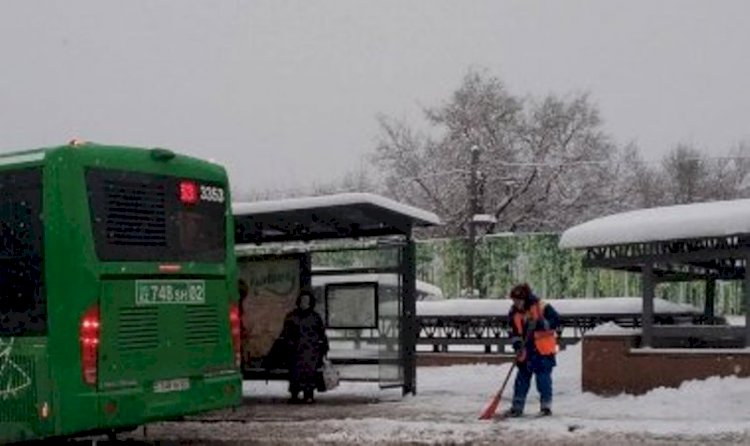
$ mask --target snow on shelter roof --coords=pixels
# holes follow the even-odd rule
[[[611,215],[586,222],[568,229],[562,234],[559,244],[560,248],[582,248],[672,240],[690,239],[745,234],[750,234],[750,198],[740,200],[719,201],[643,209]]]
[[[297,198],[246,203],[233,203],[233,211],[237,225],[239,242],[282,241],[328,238],[361,237],[406,233],[416,226],[440,225],[440,220],[434,213],[370,193],[343,193],[333,195]]]

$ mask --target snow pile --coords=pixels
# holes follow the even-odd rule
[[[569,346],[557,356],[558,364],[554,372],[554,416],[540,419],[531,416],[516,420],[490,422],[478,420],[478,416],[499,387],[511,365],[473,365],[417,368],[417,395],[402,397],[400,389],[380,390],[376,383],[344,382],[332,391],[317,395],[317,405],[287,405],[287,383],[282,381],[249,381],[244,383],[244,404],[235,410],[217,415],[211,423],[162,423],[148,427],[149,438],[213,442],[230,440],[239,442],[252,440],[253,444],[473,444],[491,445],[513,438],[518,444],[606,444],[610,445],[647,444],[750,444],[750,378],[720,377],[687,382],[677,389],[660,388],[640,396],[625,395],[602,397],[582,392],[582,343]],[[538,394],[532,385],[525,412],[533,415],[539,409]],[[499,410],[508,409],[513,385],[511,380],[505,392]],[[612,323],[595,329],[596,333],[621,332],[625,331]]]
[[[586,333],[586,335],[607,336],[624,336],[637,335],[641,333],[641,328],[630,328],[622,327],[613,322],[607,322],[609,323],[602,324],[598,326]]]
[[[548,436],[564,442],[587,442],[591,444],[615,438],[621,444],[663,438],[698,442],[715,439],[741,444],[750,440],[750,379],[730,377],[687,382],[678,389],[658,389],[641,396],[623,395],[605,398],[581,391],[581,347],[580,343],[569,347],[558,355],[558,366],[554,372],[554,417],[539,419],[531,417],[497,423],[478,421],[478,414],[497,390],[510,366],[474,365],[418,368],[418,396],[400,397],[400,390],[380,390],[375,384],[345,382],[333,391],[319,395],[319,404],[310,409],[309,418],[292,422],[307,430],[309,441],[336,443],[394,443],[417,440],[421,443],[491,443],[499,435],[509,435],[508,429],[515,431],[527,441],[536,441]],[[250,399],[275,397],[278,403],[286,397],[286,383],[245,382],[245,396]],[[526,409],[529,414],[538,411],[538,395],[532,385]],[[507,408],[512,392],[512,380],[501,403],[501,410]],[[620,331],[619,327],[609,324],[598,329],[599,332]],[[362,401],[361,405],[350,405],[353,398]],[[289,413],[289,408],[281,407],[278,413]]]
[[[744,315],[732,315],[728,316],[725,316],[728,325],[733,326],[745,326],[746,322],[746,316]]]

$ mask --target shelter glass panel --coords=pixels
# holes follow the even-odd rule
[[[381,286],[379,296],[379,316],[378,320],[379,330],[379,383],[381,387],[398,387],[404,384],[404,374],[401,350],[402,348],[401,317],[403,304],[402,299],[403,284],[398,274],[389,275],[387,282],[397,286]]]
[[[377,328],[377,293],[378,287],[376,282],[363,283],[333,284],[326,286],[326,304],[325,304],[327,328]]]

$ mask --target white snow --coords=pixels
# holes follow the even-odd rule
[[[592,335],[593,336],[623,336],[637,335],[641,333],[641,328],[634,328],[622,327],[613,322],[607,322],[609,323],[602,324],[587,332],[586,336]]]
[[[440,301],[429,301],[417,302],[417,316],[442,316],[447,315],[468,316],[507,315],[512,303],[510,299],[449,299]],[[602,297],[600,298],[563,299],[543,299],[563,315],[612,314],[640,314],[642,310],[642,297]],[[698,308],[684,304],[679,304],[656,298],[654,302],[654,308],[656,313],[702,313]]]
[[[478,421],[478,415],[499,386],[511,365],[492,366],[480,365],[418,368],[418,395],[401,398],[399,390],[379,390],[375,384],[345,382],[338,388],[318,396],[321,418],[293,422],[303,424],[308,442],[367,443],[417,441],[421,444],[476,443],[490,444],[499,433],[505,438],[519,438],[528,441],[554,440],[566,442],[628,444],[646,439],[651,441],[722,440],[741,444],[750,438],[750,379],[731,377],[686,382],[678,389],[659,388],[641,396],[622,395],[613,397],[602,397],[581,391],[581,347],[579,343],[558,354],[558,366],[554,372],[554,417],[541,419],[529,418],[496,422]],[[286,382],[246,382],[244,388],[246,398],[286,397]],[[324,415],[337,400],[354,397],[372,402],[349,410],[349,415]],[[537,393],[532,385],[526,408],[532,414],[538,410]],[[501,403],[501,410],[507,409],[512,392],[511,380]]]
[[[589,221],[566,230],[562,235],[559,244],[560,248],[582,248],[598,246],[703,237],[726,236],[750,233],[750,199],[709,202],[644,209],[611,215]]]
[[[735,326],[745,326],[746,322],[746,318],[745,315],[730,315],[725,317],[728,325]]]
[[[426,282],[420,280],[416,280],[416,288],[419,300],[443,300],[444,296],[442,290],[439,286]],[[421,299],[419,299],[419,295],[423,295]]]
[[[35,151],[31,153],[11,153],[0,155],[0,165],[4,165],[17,164],[31,162],[40,161],[44,159],[46,155],[46,151]]]
[[[420,225],[440,225],[441,221],[437,215],[431,212],[395,201],[379,195],[368,193],[343,193],[330,195],[261,201],[248,203],[233,203],[232,207],[234,216],[249,215],[324,207],[368,204],[411,217]]]

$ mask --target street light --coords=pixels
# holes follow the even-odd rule
[[[478,182],[479,174],[478,170],[479,164],[480,149],[477,145],[473,145],[470,150],[471,154],[469,188],[470,211],[469,215],[468,228],[466,276],[465,280],[467,292],[473,297],[476,290],[474,276],[475,262],[476,224],[478,223],[475,218],[480,212],[480,202]]]
[[[495,215],[484,213],[483,204],[484,180],[479,169],[479,156],[481,151],[477,145],[471,146],[471,159],[469,189],[470,211],[468,222],[468,233],[466,250],[465,281],[465,294],[472,296],[476,295],[475,272],[476,256],[477,228],[481,226],[486,227],[491,226],[497,223],[497,219]],[[516,185],[516,180],[511,178],[502,179],[503,184],[508,191]]]
[[[480,224],[489,225],[497,223],[497,219],[494,215],[488,214],[474,214],[472,218],[472,222],[476,225],[482,225]]]

